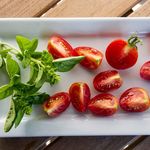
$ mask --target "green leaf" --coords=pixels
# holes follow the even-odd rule
[[[1,100],[11,95],[12,95],[13,91],[13,90],[12,86],[11,88],[9,84],[5,85],[0,87],[0,100]]]
[[[39,67],[39,68],[36,80],[35,79],[35,84],[39,84],[37,83],[41,80],[43,73],[44,69],[41,67]]]
[[[32,84],[30,85],[34,84],[35,81],[37,77],[38,72],[38,68],[36,64],[32,63],[30,65],[30,78],[28,82],[28,84]]]
[[[18,64],[15,60],[12,59],[10,55],[7,55],[6,62],[6,69],[8,74],[10,78],[13,78],[16,74],[20,75],[20,68]]]
[[[26,49],[30,54],[36,50],[34,49],[36,49],[38,44],[38,40],[37,39],[33,39],[31,42],[28,38],[22,36],[18,36],[20,35],[16,36],[16,40],[20,49],[21,49],[21,50],[23,54]]]
[[[84,59],[84,56],[78,56],[76,57],[72,57],[62,58],[54,60],[53,59],[53,64],[57,69],[57,71],[62,72],[66,72],[71,70],[76,64],[80,63],[80,61]]]
[[[30,56],[24,56],[22,62],[22,67],[24,68],[28,67],[31,61],[31,60]]]
[[[6,57],[8,53],[9,52],[13,49],[2,49],[4,50],[0,50],[0,55],[5,58],[6,58]]]
[[[0,56],[0,69],[3,65],[3,59],[1,55]]]
[[[7,132],[11,129],[14,123],[15,117],[16,117],[15,106],[13,100],[11,100],[10,109],[7,115],[7,116],[4,127],[4,131]]]
[[[20,75],[16,74],[11,78],[9,85],[12,86],[16,85],[21,82],[21,78]]]
[[[45,100],[47,100],[49,97],[49,95],[45,93],[35,93],[35,94],[29,97],[28,100],[30,103],[35,104],[43,104]]]
[[[36,51],[31,54],[31,55],[33,58],[40,59],[42,56],[42,52]]]
[[[24,115],[24,112],[20,109],[17,113],[15,120],[15,128],[18,127],[18,126],[20,123]]]
[[[41,61],[44,65],[51,65],[53,60],[53,59],[52,55],[45,50],[44,50],[42,54]]]

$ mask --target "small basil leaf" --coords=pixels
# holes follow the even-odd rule
[[[71,70],[76,64],[80,63],[80,61],[84,59],[84,56],[78,56],[76,57],[72,57],[62,58],[54,60],[53,59],[53,64],[57,69],[57,71],[62,72],[66,72]]]
[[[22,62],[22,67],[24,68],[28,67],[31,61],[30,56],[26,56],[28,57],[24,56]]]
[[[42,57],[42,52],[36,51],[34,52],[30,55],[34,58],[38,59]]]
[[[20,75],[16,74],[11,78],[9,85],[12,86],[13,86],[21,82],[21,78]]]
[[[32,104],[43,104],[44,101],[48,99],[49,95],[45,93],[37,93],[33,95],[34,96],[29,97],[29,102],[30,100]]]
[[[38,68],[36,64],[32,63],[30,65],[30,78],[28,82],[28,84],[34,84],[35,81],[37,77],[38,72]]]
[[[13,78],[16,74],[20,75],[20,68],[18,64],[15,60],[12,59],[10,55],[7,55],[6,62],[6,69],[8,74],[10,78]]]
[[[52,55],[45,50],[44,50],[42,54],[41,60],[44,65],[51,65],[53,60],[53,59]]]
[[[5,50],[0,50],[0,55],[5,58],[6,58],[6,57],[8,53],[9,52],[13,49],[3,49]]]
[[[35,81],[35,85],[41,80],[43,73],[44,69],[41,67],[39,67],[39,69],[36,80]]]
[[[1,55],[0,56],[0,69],[3,65],[3,59]]]
[[[24,112],[20,109],[17,113],[15,120],[15,128],[18,127],[18,126],[20,123],[24,115]]]
[[[22,36],[18,36],[20,35],[16,36],[16,40],[20,49],[21,49],[21,50],[23,54],[26,49],[29,53],[30,53],[34,52],[37,47],[38,43],[38,40],[37,39],[33,39],[31,42],[28,38]]]
[[[11,129],[14,123],[15,117],[16,117],[15,106],[13,100],[11,100],[10,109],[7,115],[7,116],[4,127],[4,131],[7,132]]]
[[[11,88],[9,84],[5,85],[0,87],[0,100],[1,100],[11,95],[12,95],[13,91],[13,90],[12,86]]]

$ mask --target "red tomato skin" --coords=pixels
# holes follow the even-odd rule
[[[82,66],[88,69],[92,70],[96,69],[100,66],[102,62],[103,56],[102,52],[94,48],[83,46],[82,47],[78,47],[74,49],[74,50],[76,54],[74,55],[81,56],[85,56],[85,57],[80,63]]]
[[[70,86],[69,91],[70,98],[73,106],[77,111],[82,112],[86,112],[89,100],[90,100],[90,97],[91,95],[89,86],[85,83],[81,82],[78,82],[74,83]]]
[[[140,74],[141,78],[145,79],[146,80],[150,80],[150,61],[149,61],[145,63],[144,63],[141,68],[140,70]]]
[[[67,109],[70,103],[70,98],[68,93],[64,92],[60,92],[53,95],[54,96],[49,97],[47,101],[44,102],[43,107],[44,111],[48,113],[47,114],[51,117],[55,117],[62,113],[63,112]]]
[[[108,92],[108,91],[120,88],[121,84],[122,86],[123,81],[119,73],[117,72],[119,71],[113,70],[107,70],[109,71],[105,71],[100,73],[96,75],[93,81],[94,88],[98,91],[101,92]]]
[[[106,59],[110,66],[111,65],[113,68],[118,69],[127,69],[133,66],[137,62],[138,56],[138,52],[136,47],[131,47],[128,43],[128,42],[121,39],[117,39],[119,40],[115,40],[110,43],[107,48],[106,51],[105,56],[106,54]]]
[[[60,36],[58,35],[54,35],[51,37],[50,38],[48,42],[47,48],[50,54],[52,54],[52,55],[55,59],[60,58],[65,58],[67,57],[74,56],[74,51],[71,45],[64,39]]]
[[[104,94],[99,94],[92,98],[88,105],[88,109],[95,115],[100,116],[110,116],[116,113],[116,112],[118,108],[118,101],[116,97],[108,93],[102,93]]]
[[[119,102],[120,107],[125,111],[130,112],[142,112],[147,110],[147,108],[148,110],[150,106],[150,102],[149,97],[147,93],[143,88],[135,87],[133,88],[131,88],[125,91],[121,96]]]

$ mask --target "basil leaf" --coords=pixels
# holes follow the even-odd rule
[[[62,72],[66,72],[71,70],[76,64],[80,63],[80,61],[84,59],[84,56],[78,56],[76,57],[72,57],[62,58],[54,60],[53,59],[53,64],[57,69],[57,71]]]
[[[35,94],[31,95],[33,96],[28,97],[28,101],[33,104],[43,104],[43,102],[49,98],[49,95],[45,93],[37,93]]]
[[[16,40],[20,49],[21,49],[21,50],[23,54],[26,49],[29,53],[30,53],[34,52],[37,47],[38,43],[38,40],[37,39],[33,39],[31,42],[28,38],[22,36],[18,36],[20,35],[16,36]]]
[[[41,60],[44,65],[51,65],[53,60],[53,59],[52,55],[45,50],[44,50],[42,54]]]
[[[36,51],[34,52],[30,55],[34,58],[38,59],[42,57],[42,52]]]
[[[0,69],[3,65],[3,59],[1,55],[0,56]]]
[[[7,132],[11,129],[14,123],[15,117],[16,117],[15,106],[13,100],[11,100],[10,109],[7,115],[7,116],[4,127],[4,131]]]
[[[18,127],[18,126],[20,123],[24,115],[24,112],[20,109],[17,113],[15,120],[15,128]]]
[[[0,87],[0,100],[1,100],[11,95],[12,95],[13,91],[13,90],[12,86],[11,88],[9,84],[5,85]]]
[[[28,82],[28,84],[34,84],[35,81],[37,77],[38,72],[38,68],[36,64],[32,63],[30,65],[30,78]]]
[[[24,68],[28,67],[31,61],[30,56],[24,56],[22,62],[22,67]]]
[[[21,82],[21,78],[20,75],[16,74],[11,78],[9,85],[12,86],[16,85]]]
[[[41,80],[43,73],[44,69],[41,67],[39,67],[39,69],[36,80],[35,81],[35,85]]]
[[[12,59],[10,55],[7,55],[6,62],[6,69],[8,74],[10,78],[13,78],[16,74],[20,75],[20,68],[18,64],[15,60]]]

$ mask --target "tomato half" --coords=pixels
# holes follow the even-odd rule
[[[74,49],[77,56],[85,56],[85,57],[80,63],[81,65],[88,69],[96,69],[100,66],[102,62],[103,56],[102,52],[94,48],[88,47],[78,47]]]
[[[111,90],[113,90],[119,88],[122,84],[123,82],[121,77],[119,73],[117,72],[119,71],[113,70],[110,70],[102,72],[95,76],[94,81],[93,79],[93,84],[96,90],[102,92],[107,92]]]
[[[58,116],[60,114],[65,111],[68,107],[70,103],[70,98],[68,93],[64,92],[60,92],[58,93],[57,93],[50,97],[49,98],[48,100],[44,102],[43,106],[45,113],[46,111],[48,115],[52,117]]]
[[[140,74],[141,78],[145,79],[146,80],[150,80],[150,61],[149,61],[145,63],[144,63],[140,70]]]
[[[92,98],[90,102],[89,103],[88,107],[91,112],[95,115],[102,116],[109,116],[114,114],[114,112],[115,114],[118,108],[118,101],[116,97],[110,94],[106,93],[103,94],[100,94]]]
[[[130,112],[142,112],[148,109],[150,105],[150,102],[148,94],[143,88],[135,87],[133,88],[131,88],[127,90],[121,95],[119,103],[120,103],[120,107],[124,110]]]
[[[64,39],[60,36],[56,35],[52,35],[54,36],[50,37],[50,39],[49,39],[47,48],[50,54],[51,52],[52,56],[56,59],[59,58],[63,58],[72,56],[74,55],[74,51],[71,45]]]
[[[90,90],[89,86],[85,83],[81,82],[76,82],[78,83],[73,83],[70,88],[69,91],[69,93],[72,104],[77,111],[81,112],[85,112],[87,110],[87,106],[90,99],[91,93],[90,95]]]

